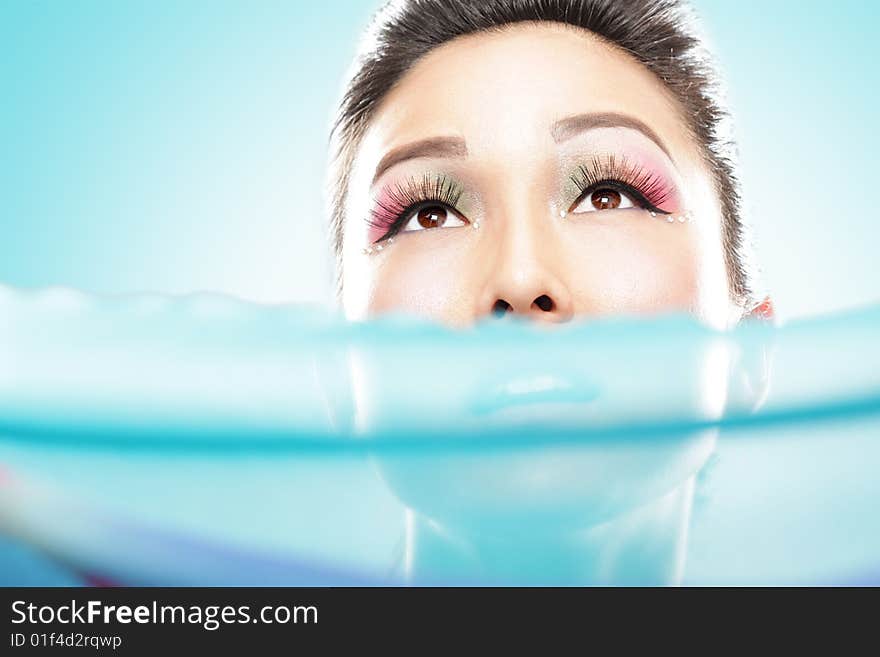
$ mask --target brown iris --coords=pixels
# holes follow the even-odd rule
[[[442,227],[445,223],[448,217],[446,209],[440,206],[429,206],[419,210],[417,218],[419,225],[424,228],[433,228]]]
[[[591,202],[594,208],[598,210],[616,209],[621,205],[621,194],[615,190],[609,189],[601,189],[594,191],[591,195]]]

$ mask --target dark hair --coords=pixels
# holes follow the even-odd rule
[[[354,157],[373,112],[386,94],[416,62],[437,47],[459,37],[485,31],[498,31],[514,23],[548,21],[585,29],[633,57],[663,81],[683,108],[683,116],[713,175],[723,215],[723,247],[733,299],[748,309],[758,301],[757,274],[748,228],[742,217],[739,183],[735,173],[735,147],[730,135],[729,114],[724,107],[718,74],[697,30],[695,17],[684,0],[400,0],[388,2],[375,15],[349,77],[332,127],[328,191],[331,241],[337,264],[337,293],[342,289],[341,255],[344,224],[344,209]]]

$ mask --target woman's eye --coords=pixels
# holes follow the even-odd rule
[[[402,229],[402,232],[437,228],[463,226],[468,222],[448,207],[440,205],[432,205],[426,206],[412,213]]]
[[[583,213],[603,210],[624,209],[636,207],[635,203],[626,193],[610,188],[599,188],[584,197],[571,212],[576,213]]]

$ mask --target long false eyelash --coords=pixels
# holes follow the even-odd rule
[[[432,204],[445,205],[455,210],[464,191],[459,184],[445,175],[425,174],[420,180],[410,176],[405,182],[390,186],[382,191],[366,222],[383,234],[376,242],[380,242],[393,236],[403,228],[404,223],[416,209]]]
[[[606,185],[629,194],[645,209],[664,214],[670,213],[660,208],[673,194],[673,190],[662,177],[635,164],[630,164],[625,157],[618,159],[612,155],[604,158],[596,157],[587,165],[580,165],[571,179],[579,191],[579,195],[572,207],[576,206],[589,193]]]

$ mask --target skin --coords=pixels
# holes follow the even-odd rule
[[[361,320],[389,312],[408,312],[464,328],[491,315],[501,300],[511,314],[551,325],[581,316],[640,315],[685,311],[713,328],[728,329],[742,317],[743,309],[732,302],[723,251],[721,208],[710,172],[689,132],[678,103],[661,81],[634,59],[582,29],[537,22],[461,38],[436,49],[410,69],[376,109],[354,160],[345,211],[342,302],[348,319]],[[595,486],[580,498],[586,511],[613,507],[614,519],[574,519],[584,525],[580,534],[562,522],[539,549],[543,558],[558,565],[560,582],[626,581],[631,563],[642,563],[638,576],[666,584],[680,576],[695,474],[714,448],[715,433],[706,431],[642,454],[630,448],[614,463],[614,450],[600,449],[561,456],[554,451],[450,465],[383,462],[384,475],[403,502],[417,511],[407,543],[406,576],[417,579],[421,570],[433,575],[447,565],[458,573],[459,540],[481,565],[511,564],[511,539],[520,551],[523,537],[503,533],[530,523],[510,522],[495,535],[486,527],[501,489],[506,497],[506,508],[528,514],[540,497],[552,514],[561,499],[570,500],[571,490],[560,482],[560,462],[568,463],[578,482]],[[443,227],[424,228],[411,216],[390,244],[375,225],[377,201],[388,204],[388,192],[427,176],[453,180],[462,193],[449,207]],[[613,157],[662,182],[663,194],[654,196],[657,218],[641,207],[639,198],[622,198],[620,206],[597,210],[606,187],[587,195],[573,182],[579,166]],[[695,363],[697,403],[707,417],[717,417],[726,402],[729,361],[722,348]],[[381,380],[381,366],[353,355],[357,381]],[[649,483],[667,492],[655,500],[620,498]],[[356,385],[362,418],[369,423],[371,385]],[[400,160],[401,149],[427,141],[416,157]],[[466,413],[445,401],[444,414]],[[447,488],[459,497],[433,494]],[[537,496],[529,486],[547,485]],[[521,550],[526,563],[535,554]],[[465,376],[460,389],[473,385]]]
[[[343,246],[343,306],[349,319],[358,320],[393,311],[414,313],[460,328],[490,316],[500,300],[508,306],[508,314],[556,324],[578,316],[643,315],[683,310],[716,329],[731,327],[743,313],[732,301],[722,249],[721,212],[711,177],[686,126],[678,104],[661,81],[630,56],[585,31],[549,23],[514,25],[498,33],[482,33],[457,39],[432,51],[404,76],[377,108],[354,160],[346,211]],[[424,229],[414,220],[378,253],[362,252],[382,235],[368,224],[377,201],[390,189],[426,175],[451,178],[463,193],[455,208],[449,207],[444,226]],[[579,165],[612,157],[653,173],[669,192],[662,209],[677,217],[688,211],[693,220],[685,223],[652,217],[623,193],[620,207],[596,210],[591,195],[576,206],[578,190],[571,180]],[[454,154],[438,148],[392,165],[377,176],[377,168],[389,154],[416,141],[451,137],[465,142]],[[560,122],[581,114],[626,117],[642,124],[660,143],[631,126],[608,127],[606,119],[586,130],[560,128]]]

